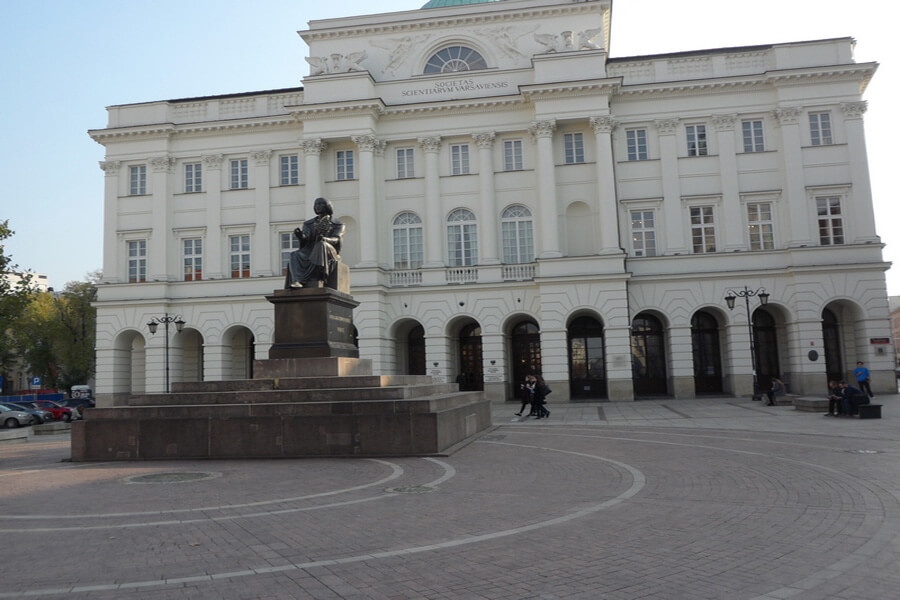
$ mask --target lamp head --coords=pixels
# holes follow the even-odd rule
[[[729,311],[733,309],[735,305],[736,297],[733,293],[729,291],[725,298],[724,298],[729,309]]]
[[[151,334],[155,334],[158,328],[158,323],[154,320],[153,320],[147,323],[147,325],[149,330]]]

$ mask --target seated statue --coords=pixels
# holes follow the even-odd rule
[[[286,288],[317,287],[311,283],[321,281],[325,287],[337,289],[337,267],[341,259],[340,254],[342,238],[345,230],[345,224],[332,218],[333,212],[333,205],[324,198],[316,198],[314,205],[315,217],[304,222],[303,227],[294,229],[294,235],[299,239],[300,248],[291,253]]]

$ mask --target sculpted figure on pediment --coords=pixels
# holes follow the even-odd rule
[[[414,46],[423,44],[428,38],[429,34],[422,34],[418,35],[409,35],[398,38],[391,38],[387,40],[370,42],[373,46],[389,51],[389,63],[385,66],[384,71],[394,74],[396,70],[410,55],[410,51]]]
[[[324,74],[341,73],[366,70],[360,63],[367,58],[367,53],[364,49],[363,51],[347,54],[334,53],[326,57],[306,57],[306,61],[310,64],[311,68],[310,75],[312,76]]]
[[[582,50],[603,49],[602,38],[603,28],[594,28],[581,31],[577,33],[570,31],[564,31],[558,34],[534,34],[534,39],[544,47],[543,52],[548,53],[578,50]]]
[[[520,30],[512,26],[506,25],[486,29],[482,32],[486,34],[494,45],[508,56],[512,58],[521,58],[526,57],[524,53],[518,49],[517,45],[520,38],[537,30],[539,26],[524,30]]]

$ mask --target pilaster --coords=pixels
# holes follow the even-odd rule
[[[472,134],[479,151],[479,179],[481,207],[479,218],[481,222],[483,232],[479,246],[480,259],[479,264],[485,265],[500,264],[498,245],[501,237],[497,223],[497,210],[495,194],[493,155],[493,149],[495,133],[492,131]]]
[[[744,220],[742,213],[738,181],[735,131],[736,115],[714,115],[713,122],[717,137],[718,155],[722,196],[722,215],[724,223],[722,248],[726,250],[742,249],[745,247],[743,226]]]
[[[441,247],[441,228],[443,221],[440,198],[439,161],[439,153],[441,145],[441,138],[437,136],[419,138],[418,143],[425,154],[425,213],[424,218],[426,230],[425,235],[425,253],[423,267],[442,267],[444,263]]]
[[[600,253],[620,252],[622,245],[619,238],[618,221],[618,209],[615,184],[615,167],[612,146],[612,133],[616,125],[614,119],[609,116],[590,117],[590,123],[595,135],[596,152],[597,204],[594,208],[595,219],[597,220],[595,230],[600,232]]]
[[[223,154],[202,156],[203,169],[206,174],[204,185],[206,200],[206,212],[207,238],[204,242],[204,271],[203,278],[208,279],[222,279],[227,269],[223,264],[222,250],[223,244],[221,229],[222,222],[221,171],[224,160]]]
[[[810,225],[813,220],[810,216],[810,205],[807,200],[804,182],[804,176],[799,119],[802,112],[799,107],[786,107],[775,110],[774,114],[780,126],[782,138],[783,178],[786,199],[790,212],[790,224],[791,238],[789,245],[793,247],[812,245]]]
[[[538,196],[540,219],[537,227],[540,241],[538,252],[540,258],[558,258],[563,255],[560,251],[558,215],[556,196],[555,166],[552,141],[556,126],[555,120],[541,120],[532,123],[529,130],[537,147],[537,164]]]

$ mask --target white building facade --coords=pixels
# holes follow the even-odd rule
[[[526,371],[540,372],[554,390],[553,400],[631,400],[647,396],[750,395],[755,371],[760,382],[779,375],[797,393],[821,394],[829,378],[849,378],[858,359],[869,367],[876,391],[894,386],[890,328],[881,241],[876,233],[863,127],[863,92],[878,65],[853,61],[851,38],[622,58],[608,57],[611,0],[507,0],[465,3],[434,0],[420,10],[318,21],[300,34],[310,47],[310,73],[302,88],[112,106],[107,127],[89,133],[106,148],[103,277],[98,302],[97,389],[100,404],[113,404],[129,393],[163,391],[167,349],[172,382],[250,378],[253,358],[266,358],[272,341],[273,309],[263,296],[282,286],[294,228],[311,216],[314,198],[325,196],[347,227],[342,260],[350,266],[360,355],[382,374],[423,373],[510,401]],[[186,324],[182,333],[149,334],[148,320],[179,314]],[[728,310],[726,295],[765,288],[767,305],[756,295]]]

